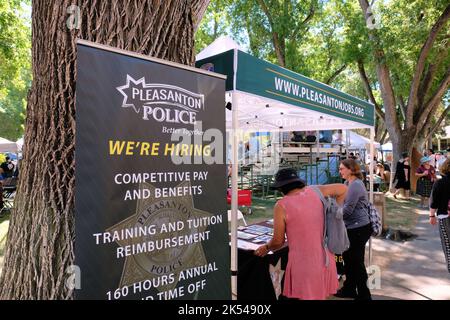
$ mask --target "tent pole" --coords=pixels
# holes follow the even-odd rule
[[[393,158],[390,162],[389,160],[390,168],[390,176],[389,187],[389,191],[390,193],[393,188],[393,184],[395,173],[393,170]]]
[[[347,129],[346,132],[346,157],[350,156],[349,155],[350,139],[350,130]]]
[[[231,216],[231,278],[232,300],[237,300],[237,273],[238,269],[237,242],[237,222],[238,200],[238,131],[238,101],[236,93],[237,58],[238,53],[236,48],[234,51],[234,62],[233,83],[232,104],[232,151],[232,181]]]
[[[374,146],[375,132],[374,127],[370,127],[370,162],[369,166],[370,176],[370,202],[373,203],[374,201],[374,161],[375,151]],[[370,238],[369,241],[369,266],[372,265],[372,238]]]
[[[319,153],[320,147],[320,134],[319,130],[316,130],[316,162],[315,160],[316,168],[316,183],[314,184],[318,184],[318,177],[317,173],[318,163],[320,156],[320,151]]]

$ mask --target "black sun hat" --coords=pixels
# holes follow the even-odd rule
[[[296,182],[300,182],[306,185],[306,182],[298,177],[297,171],[291,168],[283,168],[278,171],[275,176],[275,182],[271,187],[272,189],[276,189],[291,183]]]

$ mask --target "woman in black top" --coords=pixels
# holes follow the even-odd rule
[[[401,191],[404,190],[404,195],[406,199],[409,199],[410,195],[410,171],[409,159],[408,155],[406,152],[402,153],[402,159],[399,160],[396,167],[396,171],[395,175],[394,180],[397,180],[396,187],[395,185],[396,190],[394,194],[393,193],[394,198],[397,198],[397,194]]]
[[[450,220],[449,216],[450,212],[450,159],[447,159],[441,166],[442,179],[440,179],[434,183],[431,195],[430,208],[430,223],[435,226],[436,222],[438,218],[442,246],[446,260],[448,270],[450,274]]]

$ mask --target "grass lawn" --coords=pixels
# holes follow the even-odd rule
[[[266,200],[254,198],[252,200],[252,214],[247,214],[248,210],[244,207],[239,207],[239,210],[244,213],[245,219],[248,225],[253,224],[263,221],[268,220],[273,218],[273,208],[276,202],[274,199],[268,199]],[[228,205],[228,209],[232,209],[230,205]],[[238,221],[238,225],[242,225]]]
[[[418,216],[416,212],[419,201],[420,203],[419,197],[412,197],[409,201],[402,199],[395,199],[391,197],[385,197],[386,201],[386,223],[387,227],[394,229],[399,229],[405,231],[413,231],[414,228],[417,222]]]
[[[385,223],[388,228],[396,229],[400,229],[404,231],[412,231],[417,221],[418,216],[416,213],[417,206],[419,203],[419,197],[413,197],[408,201],[399,198],[395,199],[391,197],[385,197],[386,201],[386,210]],[[252,215],[245,214],[245,218],[248,224],[252,224],[273,218],[273,208],[276,200],[272,199],[265,200],[252,198]],[[247,213],[246,208],[239,208],[242,212]]]

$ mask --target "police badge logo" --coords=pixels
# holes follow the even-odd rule
[[[147,287],[155,289],[160,292],[174,289],[177,285],[180,278],[180,273],[187,269],[207,263],[204,251],[201,243],[209,239],[208,223],[202,222],[212,218],[210,213],[194,208],[192,195],[164,198],[154,198],[155,187],[146,183],[142,183],[139,189],[148,188],[152,196],[138,201],[135,214],[105,231],[113,234],[119,234],[115,241],[119,246],[116,251],[118,259],[125,257],[125,261],[119,287],[128,286],[144,281],[148,282]],[[190,182],[182,182],[179,187],[190,187]]]

